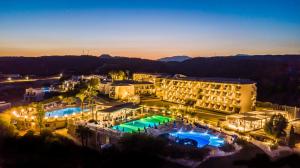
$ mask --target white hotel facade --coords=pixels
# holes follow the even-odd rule
[[[183,76],[175,77],[171,77],[164,75],[157,74],[135,73],[133,76],[133,80],[136,81],[150,82],[154,84],[155,92],[156,96],[160,97],[162,100],[180,104],[185,104],[186,100],[191,99],[195,101],[195,106],[201,108],[222,112],[229,113],[235,113],[246,112],[251,111],[255,109],[256,97],[256,83],[250,80],[244,79],[216,78],[201,78],[181,77]]]

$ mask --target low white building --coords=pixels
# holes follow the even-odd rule
[[[105,82],[101,82],[99,85],[99,91],[103,94],[109,95],[109,97],[113,99],[126,100],[139,99],[140,96],[149,95],[154,94],[155,92],[154,86],[152,83],[148,82],[142,82],[125,80],[123,81]]]
[[[67,91],[72,90],[76,87],[74,86],[80,82],[76,80],[67,80],[63,82],[59,87],[60,90],[63,91]]]
[[[24,99],[24,101],[30,102],[31,101],[39,101],[43,100],[45,93],[46,92],[48,92],[48,90],[46,90],[43,88],[29,88],[25,90]]]

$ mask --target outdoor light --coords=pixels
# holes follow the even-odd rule
[[[13,79],[10,77],[8,77],[7,80],[10,81]]]

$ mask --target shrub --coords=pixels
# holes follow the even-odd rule
[[[24,137],[33,137],[35,134],[36,133],[32,130],[28,130],[24,135]]]
[[[87,122],[92,123],[97,123],[97,121],[93,119],[91,119]]]
[[[220,151],[221,150],[225,152],[231,152],[235,151],[235,147],[231,144],[225,143],[224,145],[220,147]]]
[[[40,133],[40,135],[42,138],[53,137],[53,134],[51,130],[49,129],[42,129]]]
[[[270,146],[271,151],[272,150],[276,150],[278,148],[278,144],[276,143],[271,145]]]

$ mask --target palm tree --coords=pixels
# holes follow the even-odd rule
[[[196,101],[193,99],[186,99],[184,104],[186,108],[184,112],[184,117],[186,113],[187,112],[189,107],[193,107],[195,105]]]
[[[37,114],[37,119],[39,127],[40,133],[43,127],[43,120],[45,116],[45,111],[43,107],[42,103],[39,103],[35,105],[36,110]]]
[[[86,93],[83,91],[82,91],[77,94],[76,95],[77,99],[78,97],[81,102],[82,118],[83,118],[83,112],[84,106],[83,108],[84,104],[84,101],[86,97]]]
[[[116,80],[122,80],[126,79],[126,73],[124,71],[120,70],[118,71],[111,71],[108,73],[110,77],[111,77],[113,81]]]
[[[62,101],[67,104],[70,105],[72,104],[77,100],[72,97],[65,97],[67,98],[63,98]]]
[[[79,125],[76,129],[76,135],[80,137],[81,139],[82,146],[86,146],[88,145],[88,141],[89,137],[91,137],[93,132],[92,131],[91,129],[82,125]]]
[[[90,111],[91,109],[92,115],[93,120],[94,118],[93,108],[94,102],[93,104],[94,100],[94,99],[97,95],[97,93],[95,89],[91,88],[89,89],[88,90],[88,94],[87,92],[88,96],[87,94],[88,98],[88,101],[89,99],[88,104]]]
[[[93,107],[91,107],[91,104],[94,104],[91,102],[94,102],[93,98],[94,99],[97,95],[98,93],[97,92],[99,83],[100,83],[98,78],[92,78],[89,82],[88,86],[87,93],[89,100],[89,107],[92,111],[92,118],[94,119]]]

